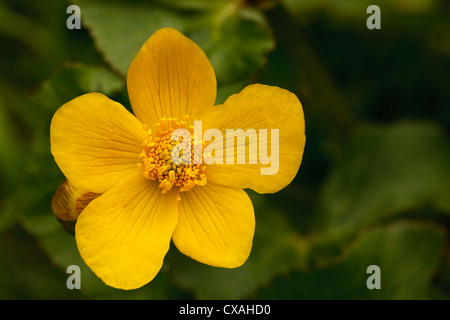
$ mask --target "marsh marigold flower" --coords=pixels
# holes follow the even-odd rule
[[[75,228],[75,239],[81,256],[88,266],[108,285],[124,289],[138,288],[152,280],[159,271],[172,240],[179,251],[195,260],[212,266],[232,268],[242,265],[250,254],[255,227],[254,208],[244,189],[248,188],[260,193],[271,193],[279,191],[291,182],[299,169],[305,143],[303,109],[297,97],[288,91],[277,87],[255,84],[230,97],[221,105],[215,105],[216,93],[216,80],[214,71],[204,52],[193,42],[172,28],[165,28],[156,32],[147,40],[130,65],[127,76],[127,88],[134,115],[120,104],[99,93],[89,93],[69,101],[56,112],[51,123],[51,150],[56,162],[69,181],[77,188],[101,195],[89,203],[79,216]],[[222,161],[210,164],[201,161],[204,151],[211,142],[202,140],[192,129],[195,120],[201,121],[203,132],[210,128],[226,134],[227,129],[253,130],[270,149],[272,136],[267,134],[262,137],[260,129],[278,129],[276,173],[262,175],[261,170],[267,163],[249,163]],[[173,149],[182,142],[192,146],[192,162],[176,162],[171,156]],[[192,131],[191,141],[173,141],[172,134],[178,128]],[[252,157],[250,148],[246,148],[246,159]],[[224,160],[230,148],[227,144],[223,153]],[[234,146],[236,152],[240,146]]]

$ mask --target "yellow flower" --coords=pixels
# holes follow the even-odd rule
[[[216,92],[216,77],[211,65],[203,51],[193,42],[174,29],[164,28],[153,34],[145,43],[129,67],[127,78],[128,93],[135,116],[129,112],[120,104],[99,93],[89,93],[69,101],[56,112],[51,122],[51,150],[57,164],[71,183],[78,188],[102,195],[91,202],[77,218],[75,238],[81,256],[88,266],[108,285],[124,289],[138,288],[152,280],[159,271],[172,240],[179,251],[195,260],[212,266],[232,268],[242,265],[250,254],[255,226],[253,205],[243,189],[249,188],[261,193],[275,193],[290,183],[299,169],[305,142],[303,109],[297,97],[288,91],[277,87],[255,84],[228,98],[224,104],[215,106]],[[242,163],[198,163],[202,155],[195,150],[190,163],[172,161],[171,152],[182,139],[172,142],[171,135],[176,128],[183,128],[192,131],[194,120],[202,120],[202,132],[215,128],[225,135],[227,129],[254,129],[262,142],[267,143],[269,151],[273,135],[261,135],[261,129],[278,129],[278,158],[276,162],[276,174],[262,175],[260,169],[268,166],[267,162],[254,164]],[[191,138],[191,149],[204,151],[210,143],[194,134]],[[246,158],[252,157],[247,139]],[[224,153],[230,150],[227,144]]]

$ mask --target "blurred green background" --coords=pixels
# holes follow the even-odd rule
[[[450,223],[450,3],[443,0],[340,0],[246,0],[66,1],[0,0],[0,240],[0,299],[7,299],[325,299],[446,299],[450,297],[450,257],[448,236]],[[297,94],[304,107],[307,139],[303,162],[296,178],[287,188],[273,195],[261,195],[249,192],[255,206],[256,231],[252,253],[244,266],[232,270],[209,267],[185,257],[172,245],[159,274],[151,283],[138,290],[124,291],[106,287],[87,267],[79,256],[73,236],[66,233],[52,215],[50,201],[55,190],[64,178],[50,155],[49,126],[52,115],[62,104],[84,93],[98,91],[130,108],[125,83],[127,68],[143,43],[155,30],[168,26],[175,27],[199,44],[210,58],[218,79],[218,104],[248,84],[256,82],[283,87]],[[71,3],[81,7],[82,30],[66,29],[67,8]],[[366,8],[374,3],[381,8],[381,30],[368,30]],[[66,268],[74,264],[81,266],[81,290],[68,290]],[[378,265],[381,270],[381,290],[369,290],[366,285],[369,265]]]

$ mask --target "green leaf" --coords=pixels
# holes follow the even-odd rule
[[[433,225],[402,222],[373,230],[363,235],[357,242],[350,246],[340,261],[323,269],[307,272],[295,272],[289,275],[277,278],[271,285],[261,290],[250,298],[263,299],[423,299],[427,298],[432,277],[441,262],[445,240],[445,233],[439,228]],[[381,289],[368,289],[367,280],[374,273],[366,271],[371,264],[380,267],[380,279]]]
[[[319,215],[322,219],[321,238],[325,232],[329,237],[334,241],[342,236],[347,237],[355,234],[362,228],[388,220],[403,212],[423,208],[429,205],[450,214],[449,198],[450,190],[450,172],[447,167],[450,162],[450,147],[446,133],[434,124],[407,122],[387,126],[373,126],[363,128],[348,144],[344,149],[339,163],[325,186],[320,203]]]
[[[289,272],[294,269],[304,268],[307,262],[310,244],[307,239],[298,234],[283,212],[267,207],[260,196],[256,194],[251,194],[253,203],[255,207],[256,223],[256,229],[252,251],[249,258],[242,267],[231,269],[217,268],[199,263],[181,254],[172,247],[167,260],[170,275],[179,286],[192,292],[197,299],[239,299],[248,295],[277,275]]]
[[[247,8],[240,8],[233,4],[226,6],[210,17],[210,22],[198,30],[194,30],[190,35],[193,41],[203,48],[211,62],[216,73],[219,85],[226,83],[230,83],[249,78],[256,70],[266,62],[266,55],[274,46],[274,42],[271,36],[270,30],[261,12],[255,9]]]
[[[214,67],[219,84],[226,83],[233,83],[248,79],[265,61],[267,52],[273,48],[274,44],[269,28],[262,13],[252,8],[242,7],[238,1],[210,1],[207,6],[199,6],[194,3],[183,5],[178,1],[149,3],[112,2],[106,6],[92,1],[78,0],[82,13],[84,24],[89,28],[99,50],[110,64],[122,74],[126,75],[129,65],[145,41],[157,30],[164,27],[173,27],[188,36],[204,50]]]
[[[83,24],[89,28],[94,39],[97,47],[104,57],[107,62],[114,68],[123,75],[126,75],[130,64],[144,43],[152,33],[163,27],[172,27],[178,29],[181,33],[185,29],[183,20],[175,14],[161,7],[146,3],[109,1],[108,4],[84,0],[78,0],[74,2],[80,6]]]
[[[106,95],[111,95],[124,87],[124,81],[118,76],[104,67],[90,65],[74,62],[66,62],[63,67],[52,75],[51,78],[44,82],[39,89],[32,97],[33,102],[43,109],[52,113],[68,101],[81,95],[92,92],[100,92]]]

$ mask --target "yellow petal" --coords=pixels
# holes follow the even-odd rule
[[[216,96],[216,80],[214,71],[204,52],[192,41],[173,28],[164,28],[154,33],[144,44],[131,64],[127,76],[127,83],[129,96],[134,113],[143,122],[149,125],[153,125],[162,118],[174,117],[180,119],[185,114],[195,118],[214,105]]]
[[[145,179],[142,175],[138,174],[111,189],[106,193],[90,203],[80,215],[77,222],[75,235],[78,248],[81,256],[87,265],[109,286],[122,289],[132,289],[139,288],[153,279],[160,270],[165,255],[169,248],[170,240],[178,220],[176,198],[176,193],[170,192],[163,195],[155,182]]]
[[[197,186],[186,192],[181,192],[181,201],[179,201],[179,221],[173,236],[174,245],[184,254],[200,262],[213,266],[231,268],[237,267],[243,264],[250,254],[255,226],[254,210],[251,201],[246,193],[242,190],[213,184],[208,182],[205,186]]]
[[[254,84],[246,87],[238,94],[230,96],[223,105],[213,107],[210,111],[202,117],[202,122],[203,131],[210,128],[219,128],[223,136],[223,143],[218,143],[215,139],[205,150],[205,155],[209,148],[223,148],[223,164],[214,164],[207,166],[207,180],[215,183],[240,188],[249,188],[261,193],[271,193],[276,192],[288,185],[296,175],[301,163],[305,144],[305,126],[303,110],[300,102],[294,94],[288,91],[277,87],[258,84]],[[226,129],[243,129],[237,136],[246,139],[241,143],[230,134],[226,137]],[[238,145],[243,147],[245,158],[242,165],[238,163]],[[255,139],[245,138],[245,134],[252,133],[254,129]],[[229,156],[232,151],[235,157]],[[230,143],[227,149],[227,139]]]
[[[99,93],[89,93],[76,98],[63,105],[54,115],[51,124],[51,151],[57,164],[65,175],[76,187],[96,193],[103,193],[124,179],[133,172],[137,170],[138,155],[142,150],[141,145],[146,136],[140,121],[118,103]]]

